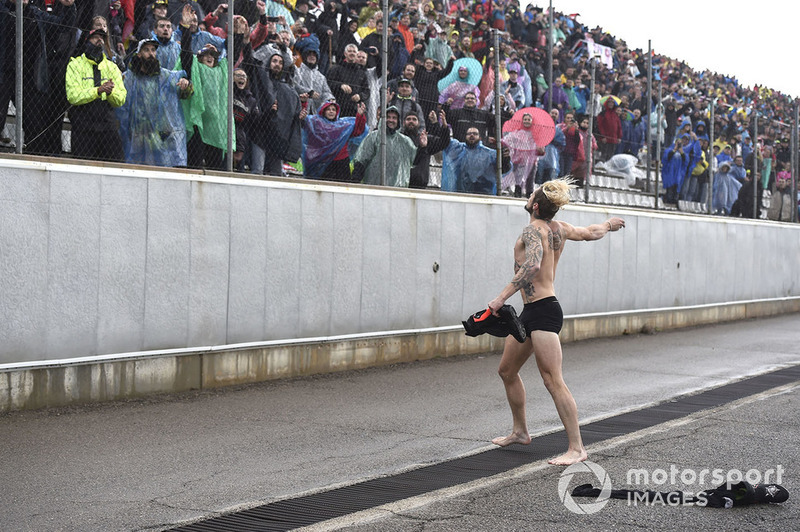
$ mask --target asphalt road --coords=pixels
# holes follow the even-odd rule
[[[3,485],[0,519],[4,530],[124,531],[159,530],[202,517],[437,462],[490,448],[489,440],[510,430],[510,416],[497,370],[499,354],[460,357],[332,375],[100,405],[0,415],[0,475]],[[800,362],[800,339],[797,314],[693,329],[581,342],[564,346],[564,374],[577,402],[582,423]],[[600,513],[579,516],[566,509],[556,490],[562,469],[535,463],[505,475],[397,504],[390,510],[377,510],[319,527],[355,526],[359,530],[610,529],[694,529],[694,521],[726,529],[796,529],[798,514],[793,498],[783,504],[751,511],[661,507],[629,507],[625,501],[610,500]],[[780,394],[739,403],[589,449],[591,460],[601,465],[617,483],[630,467],[733,468],[784,467],[783,485],[797,491],[797,391],[790,388]],[[536,434],[560,428],[556,412],[532,362],[522,370],[527,385],[529,427]]]

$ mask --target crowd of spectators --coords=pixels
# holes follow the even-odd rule
[[[25,153],[62,156],[62,130],[68,123],[73,157],[163,166],[225,169],[229,138],[233,137],[233,167],[238,171],[281,176],[290,167],[312,178],[380,184],[378,148],[379,102],[383,91],[387,98],[387,185],[424,188],[432,185],[429,167],[432,155],[442,161],[442,190],[497,194],[492,172],[499,161],[505,175],[501,192],[519,196],[531,193],[536,183],[571,173],[582,183],[595,163],[624,153],[643,161],[647,150],[662,164],[665,203],[711,200],[716,213],[757,217],[745,195],[770,189],[782,207],[769,215],[784,219],[790,210],[789,136],[795,100],[768,87],[743,87],[733,76],[694,70],[683,61],[653,54],[653,102],[647,102],[647,54],[573,15],[555,13],[552,29],[545,9],[515,0],[389,0],[388,86],[381,86],[383,13],[375,0],[248,0],[234,3],[233,29],[227,27],[229,4],[215,0],[0,0],[0,131],[8,147],[5,123],[16,82],[16,1],[23,1],[24,78],[23,86]],[[550,109],[557,134],[547,146],[536,146],[532,107]],[[233,98],[235,132],[228,134],[228,63],[231,59],[235,68]],[[590,51],[604,50],[604,60],[595,62],[594,94],[590,94]],[[520,122],[497,142],[496,115],[504,127],[511,120]],[[495,54],[499,54],[500,108],[495,105]],[[553,86],[548,86],[548,33],[552,39]],[[500,49],[495,49],[492,29],[500,33]],[[228,58],[228,41],[233,38],[233,58]],[[750,175],[756,158],[759,174]],[[653,144],[645,145],[649,128]]]

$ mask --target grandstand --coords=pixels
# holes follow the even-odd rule
[[[194,95],[180,95],[186,138],[201,139],[199,163],[193,165],[191,141],[186,165],[198,171],[224,169],[208,150],[218,150],[229,170],[242,174],[270,172],[258,159],[280,160],[283,175],[311,178],[303,164],[307,146],[299,144],[303,118],[284,109],[294,99],[307,115],[318,111],[320,91],[298,75],[305,68],[323,75],[343,111],[351,102],[337,91],[331,73],[358,73],[369,129],[379,128],[382,67],[386,66],[389,91],[404,76],[407,63],[415,66],[414,98],[424,110],[443,111],[451,128],[452,105],[436,101],[440,88],[430,86],[430,80],[452,68],[452,60],[475,59],[480,66],[475,84],[480,108],[494,118],[499,113],[502,128],[518,108],[558,108],[555,127],[563,129],[566,112],[589,117],[598,143],[586,189],[575,192],[577,201],[641,208],[664,208],[699,214],[730,214],[731,208],[719,209],[710,204],[720,163],[740,156],[744,175],[737,177],[756,209],[738,209],[738,215],[796,222],[798,210],[775,207],[797,200],[797,104],[791,96],[763,86],[745,87],[733,77],[709,71],[695,71],[683,60],[628,47],[623,37],[613,35],[574,14],[547,11],[547,7],[510,1],[392,1],[383,12],[378,2],[297,0],[233,3],[232,9],[217,0],[189,1],[193,17],[184,18],[183,2],[162,0],[152,3],[130,0],[101,6],[69,0],[34,0],[23,6],[7,5],[0,12],[3,33],[25,47],[7,47],[3,81],[7,104],[0,140],[0,150],[8,154],[74,158],[72,137],[81,105],[68,92],[67,68],[85,56],[89,33],[101,29],[105,60],[119,68],[129,92],[126,104],[108,110],[114,117],[123,112],[138,113],[138,122],[119,134],[133,144],[153,132],[152,151],[172,150],[156,140],[175,137],[159,122],[155,96],[136,101],[129,84],[139,71],[139,42],[150,38],[163,50],[181,48],[180,36],[188,34],[195,61],[185,74],[192,79]],[[212,45],[220,61],[233,52],[230,68],[247,72],[248,86],[239,90],[229,85],[231,94],[206,92],[202,110],[197,107],[201,90],[211,90],[199,64],[203,46]],[[126,150],[122,157],[105,160],[104,164],[158,164],[159,157],[137,159],[136,150]],[[208,132],[212,124],[188,120],[191,112],[218,114],[219,138],[212,140]],[[441,188],[441,157],[431,157],[428,189]],[[684,134],[692,137],[673,177],[674,148]],[[268,76],[268,59],[278,54],[283,58],[283,73]],[[173,24],[168,39],[155,28],[162,13]],[[344,51],[350,43],[363,53],[363,60],[349,59]],[[572,173],[558,153],[558,176]],[[162,60],[159,67],[180,72],[180,65]],[[285,86],[292,89],[279,98],[271,93]],[[619,156],[634,157],[620,171]],[[351,143],[348,157],[354,158],[359,140]],[[108,143],[109,135],[97,134],[95,143]],[[434,62],[433,74],[425,72],[426,59]],[[501,136],[490,130],[484,145]],[[520,194],[520,190],[499,189],[497,194]],[[504,99],[500,113],[495,110],[498,94]],[[509,82],[510,71],[518,71],[518,82]],[[23,120],[17,123],[18,105],[22,104]],[[282,101],[277,113],[266,106]],[[604,110],[607,101],[615,102],[610,113]],[[297,149],[286,148],[290,135]],[[23,12],[20,25],[13,8]],[[315,66],[306,61],[315,52]],[[110,99],[98,95],[99,105]],[[24,131],[24,146],[17,137]]]

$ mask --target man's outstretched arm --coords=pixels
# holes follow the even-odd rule
[[[488,307],[495,315],[505,303],[505,301],[518,291],[522,291],[527,297],[532,297],[534,292],[534,278],[540,269],[543,255],[542,238],[538,230],[531,224],[524,229],[522,234],[521,239],[525,248],[525,261],[521,264],[515,264],[515,274],[511,281],[502,291],[499,296],[489,303]]]
[[[625,221],[617,217],[613,217],[600,224],[595,224],[585,227],[576,227],[564,222],[559,222],[564,230],[565,237],[569,240],[578,241],[588,241],[599,240],[609,232],[618,231],[625,226]]]

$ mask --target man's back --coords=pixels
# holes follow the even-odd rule
[[[563,250],[565,240],[564,231],[560,222],[556,221],[547,222],[543,220],[536,220],[523,230],[522,234],[515,243],[514,256],[515,261],[514,270],[516,274],[528,258],[532,255],[539,264],[539,269],[534,275],[532,285],[521,289],[521,293],[524,303],[529,303],[555,295],[554,282],[557,264]]]

